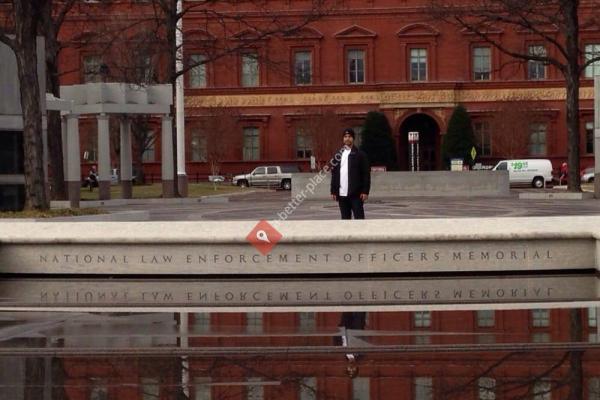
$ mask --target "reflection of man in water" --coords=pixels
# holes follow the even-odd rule
[[[363,204],[367,200],[370,189],[370,168],[368,159],[366,153],[358,149],[354,144],[355,132],[350,128],[346,128],[343,133],[343,142],[344,146],[333,158],[338,162],[332,167],[331,188],[330,192],[333,200],[338,201],[342,219],[350,219],[353,214],[355,219],[365,219]]]

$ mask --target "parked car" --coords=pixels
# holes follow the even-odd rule
[[[583,170],[581,174],[581,182],[584,183],[592,183],[594,182],[595,174],[594,167],[588,167]]]
[[[551,183],[553,179],[552,172],[552,165],[549,159],[522,159],[520,160],[503,160],[497,163],[495,167],[492,170],[496,171],[507,170],[509,174],[509,184],[529,184],[535,188],[543,188],[546,183]]]
[[[232,184],[242,187],[254,186],[259,187],[270,187],[281,188],[287,190],[291,190],[292,180],[292,173],[299,172],[298,166],[259,166],[250,173],[246,174],[237,175],[232,178]]]

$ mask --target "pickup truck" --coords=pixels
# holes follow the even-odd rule
[[[298,166],[259,166],[250,173],[248,174],[237,175],[232,178],[232,184],[242,187],[254,186],[257,187],[262,187],[281,188],[287,190],[291,189],[291,176],[293,172],[299,172]]]

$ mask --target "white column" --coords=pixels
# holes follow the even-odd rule
[[[122,198],[132,198],[132,148],[131,125],[131,119],[125,118],[121,120],[120,127],[120,175],[122,191]]]
[[[81,174],[79,132],[79,115],[74,114],[70,114],[65,117],[66,121],[66,147],[65,156],[66,160],[65,176],[67,183],[68,196],[71,207],[75,208],[79,207],[81,182],[82,177]]]
[[[600,75],[596,75],[594,79],[595,84],[594,87],[594,96],[595,100],[594,105],[595,109],[594,128],[594,148],[595,164],[594,169],[595,173],[594,186],[594,194],[596,199],[600,199],[600,183],[598,179],[600,176]]]
[[[162,135],[161,139],[162,157],[162,175],[163,197],[174,197],[174,162],[173,157],[172,134],[172,117],[167,115],[162,117]]]
[[[110,148],[109,125],[109,116],[105,114],[101,114],[97,116],[98,134],[98,170],[99,192],[99,198],[102,200],[110,199],[110,187],[111,173]]]
[[[67,129],[68,131],[67,122],[67,117],[62,115],[61,120],[61,139],[63,159],[63,174],[65,181],[67,181],[66,177],[67,177],[68,154],[67,147]]]
[[[181,73],[176,80],[175,110],[176,110],[177,164],[177,172],[178,182],[177,182],[179,194],[185,197],[187,196],[187,180],[185,160],[185,121],[184,88],[184,78]],[[183,70],[183,18],[177,19],[176,39],[176,45],[177,49],[176,58],[176,70],[178,73]],[[177,10],[178,14],[182,14],[182,0],[177,0]]]
[[[47,116],[43,114],[42,123],[42,146],[43,170],[45,187],[46,187],[47,196],[50,196],[49,186],[48,181],[49,182],[48,168],[49,158],[48,144],[47,121]]]

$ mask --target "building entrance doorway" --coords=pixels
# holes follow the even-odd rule
[[[419,170],[426,171],[440,169],[441,164],[440,159],[440,130],[436,121],[431,117],[425,114],[415,114],[408,117],[402,124],[400,128],[399,155],[401,169],[406,170],[410,170],[410,148],[408,140],[408,132],[419,132]]]

